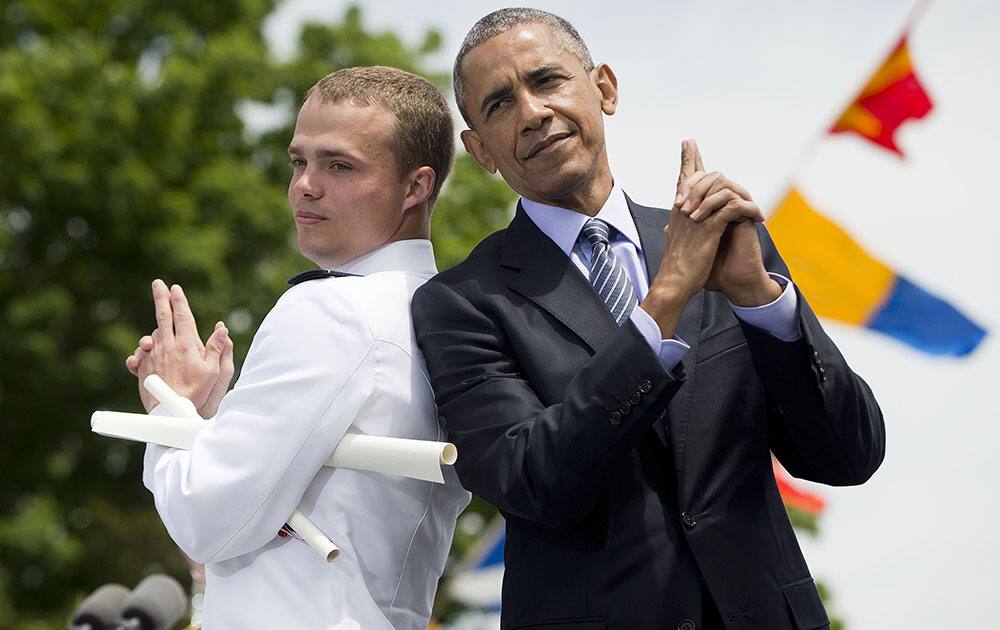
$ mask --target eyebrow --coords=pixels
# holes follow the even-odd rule
[[[481,103],[480,110],[480,114],[485,114],[485,111],[492,102],[508,95],[511,91],[511,85],[506,85],[493,90],[485,96]],[[541,66],[529,72],[527,75],[528,81],[535,81],[553,72],[562,71],[559,66],[549,64]]]
[[[553,72],[561,71],[561,68],[555,65],[543,65],[530,72],[527,76],[531,80],[536,80]]]
[[[362,161],[359,157],[343,149],[335,149],[324,148],[316,150],[316,159],[338,158],[344,158],[356,161]],[[288,147],[287,153],[291,156],[303,155],[304,151],[298,146],[293,145]]]
[[[481,114],[485,115],[486,110],[491,103],[511,93],[511,87],[509,84],[493,90],[485,96],[481,103],[480,110]]]

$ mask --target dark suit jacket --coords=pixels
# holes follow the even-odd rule
[[[509,227],[485,239],[464,262],[436,276],[416,292],[412,306],[417,340],[424,351],[443,422],[460,453],[456,471],[466,488],[498,507],[507,520],[502,628],[560,629],[689,630],[714,625],[701,610],[717,610],[725,627],[770,630],[827,628],[828,621],[777,490],[770,461],[771,450],[794,476],[834,485],[862,484],[878,468],[884,456],[884,423],[870,388],[849,367],[800,294],[797,315],[802,338],[789,344],[738,320],[723,294],[701,291],[685,308],[677,333],[692,347],[671,374],[630,321],[618,328],[585,277],[519,208]],[[629,202],[652,279],[662,257],[667,212]],[[762,227],[760,233],[767,269],[788,276],[789,272]]]

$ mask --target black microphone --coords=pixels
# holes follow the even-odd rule
[[[177,581],[166,575],[159,574],[150,576],[141,581],[127,598],[118,618],[117,624],[109,627],[113,630],[171,630],[176,623],[188,610],[188,603],[184,590]]]
[[[130,591],[120,584],[110,583],[100,587],[88,596],[76,609],[67,630],[108,630],[114,627]]]

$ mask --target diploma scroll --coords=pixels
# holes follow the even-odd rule
[[[325,466],[377,472],[439,483],[444,483],[441,465],[453,465],[457,460],[457,449],[452,443],[365,435],[349,431],[341,440],[332,454],[325,462]]]
[[[454,464],[457,459],[457,448],[450,443],[366,435],[348,431],[323,466],[378,472],[444,484],[444,478],[441,466]],[[205,420],[188,417],[158,416],[123,412],[95,411],[91,419],[92,431],[103,436],[155,444],[190,451],[197,434],[205,425]]]
[[[341,440],[329,458],[324,462],[325,466],[377,472],[444,484],[441,466],[454,464],[457,459],[457,448],[451,443],[364,435],[350,430]],[[94,411],[91,420],[92,431],[104,436],[148,443],[185,450],[191,450],[197,434],[205,425],[191,402],[177,394],[156,375],[150,375],[143,384],[174,416],[162,416],[106,411]],[[288,524],[320,555],[332,563],[341,551],[297,510],[288,520]]]
[[[305,516],[300,511],[295,510],[287,520],[287,524],[314,550],[329,563],[333,563],[339,556],[341,552],[339,548],[331,541]]]
[[[169,438],[185,450],[190,450],[200,425],[204,423],[191,401],[177,394],[159,376],[154,374],[145,378],[144,385],[151,394],[172,413],[175,417],[149,416],[135,415],[145,419],[150,418],[168,422],[152,422],[145,430],[148,437],[164,436]],[[298,533],[307,544],[329,563],[333,562],[340,556],[340,549],[327,537],[304,515],[296,508],[286,522]],[[122,421],[129,421],[121,414],[115,414],[119,430]],[[145,439],[141,441],[158,443],[151,439]],[[96,422],[92,416],[92,428]]]

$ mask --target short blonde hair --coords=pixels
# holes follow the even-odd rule
[[[429,166],[434,170],[436,177],[435,186],[429,199],[433,205],[451,168],[454,155],[454,130],[450,111],[440,91],[425,78],[400,69],[383,66],[368,66],[341,69],[324,77],[307,91],[306,100],[314,96],[326,104],[346,100],[362,106],[377,105],[392,113],[396,120],[396,131],[393,148],[401,177],[419,166]]]

